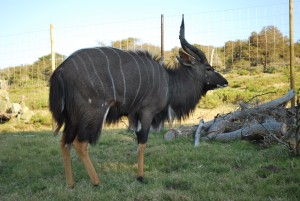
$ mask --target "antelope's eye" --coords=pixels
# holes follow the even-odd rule
[[[213,71],[214,69],[212,67],[208,66],[206,68],[207,71]]]

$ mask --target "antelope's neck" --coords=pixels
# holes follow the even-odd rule
[[[192,68],[181,68],[177,69],[168,71],[169,75],[169,104],[176,114],[176,118],[182,118],[186,117],[193,111],[200,99],[203,93],[203,83],[200,78],[196,79],[196,74]]]

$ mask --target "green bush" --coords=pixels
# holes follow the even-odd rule
[[[251,76],[258,75],[262,73],[262,72],[261,68],[255,67],[249,69],[250,73]]]
[[[240,83],[236,83],[238,82],[234,83],[233,83],[231,87],[234,88],[240,88],[241,87]]]
[[[48,109],[48,95],[43,94],[43,95],[37,98],[35,97],[37,99],[32,99],[31,102],[30,102],[27,104],[31,107],[29,108],[36,109]]]
[[[241,69],[237,71],[237,74],[240,75],[248,75],[251,73],[247,70],[245,69]]]
[[[227,103],[236,103],[238,95],[238,91],[237,90],[229,89],[224,89],[226,90],[222,90],[216,91],[216,93],[222,101],[222,102]]]
[[[263,86],[261,84],[257,83],[249,83],[246,87],[246,91],[253,92],[257,92],[263,90]]]
[[[276,68],[274,67],[267,67],[264,71],[264,73],[275,74],[276,72]]]
[[[48,95],[49,91],[48,87],[46,87],[42,85],[37,85],[31,84],[33,85],[28,85],[27,87],[19,88],[11,87],[9,90],[10,98],[11,102],[19,103],[21,101],[23,94],[25,97],[24,102],[31,110],[42,109],[47,109],[48,107]]]
[[[200,104],[202,108],[204,108],[211,109],[216,107],[222,104],[222,101],[217,94],[213,92],[209,92],[206,96],[202,97],[201,101],[200,99]]]
[[[222,89],[213,91],[207,93],[207,95],[200,100],[200,104],[202,108],[212,109],[225,103],[236,104],[240,103],[241,102],[249,101],[253,97],[255,96],[255,93],[245,90],[236,89],[230,88],[224,88],[226,89]]]
[[[34,115],[33,115],[31,119],[31,123],[33,124],[40,125],[50,126],[52,123],[52,118],[50,114],[51,113],[43,114],[38,113]]]

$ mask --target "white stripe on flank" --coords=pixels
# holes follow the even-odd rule
[[[98,96],[100,96],[100,94],[99,94],[97,89],[92,81],[92,78],[89,73],[89,70],[88,70],[86,65],[82,58],[77,54],[76,55],[76,56],[82,63],[85,68],[87,74],[89,78],[89,80],[91,84],[95,90]]]
[[[153,62],[154,61],[149,58],[147,58],[147,59],[151,66],[152,74],[152,84],[151,91],[148,93],[151,94],[154,88],[154,83],[155,83],[154,79],[155,75],[153,63]]]
[[[173,109],[169,104],[168,106],[168,122],[171,123],[173,122],[176,116],[176,114]]]
[[[76,69],[79,74],[79,70],[76,62],[74,59],[75,58],[70,58],[76,68]]]
[[[120,69],[123,81],[123,93],[124,91],[123,96],[123,100],[122,105],[126,104],[125,103],[126,97],[126,82],[122,66],[122,63],[121,58],[119,54],[115,49],[111,48],[108,49],[110,49],[117,55],[119,59]]]
[[[169,92],[169,88],[168,84],[169,86],[168,79],[165,72],[164,73],[164,79],[166,88],[166,92],[165,96],[168,97]]]
[[[85,52],[84,52],[86,56],[87,56],[89,60],[92,65],[94,72],[101,84],[103,91],[104,92],[105,91],[103,83],[100,77],[99,76],[98,72],[97,72],[93,61],[89,55]]]
[[[139,65],[137,61],[132,54],[128,53],[126,53],[132,57],[137,65],[137,67],[139,75],[139,85],[135,96],[130,106],[130,109],[131,107],[134,103],[139,93],[141,86],[141,74]]]
[[[114,82],[113,77],[110,71],[110,64],[109,60],[107,56],[101,49],[102,48],[95,48],[102,53],[105,57],[107,62],[107,66],[108,70],[112,85],[113,89],[114,99],[116,102],[116,95],[115,86]]]
[[[76,68],[76,69],[79,75],[81,72],[79,70],[79,66],[78,65],[74,58],[71,59],[71,60]],[[85,88],[89,88],[84,81],[85,80],[80,80],[82,81],[81,84],[84,85]],[[97,90],[93,84],[92,82],[92,85],[96,91],[97,94],[99,95]],[[90,77],[88,73],[87,74],[89,78],[90,81]],[[81,58],[79,56],[75,55],[75,56]]]
[[[155,65],[157,68],[158,82],[158,87],[157,91],[161,91],[161,90],[160,87],[161,89],[160,85],[161,83],[160,70],[159,64],[155,62]]]
[[[103,129],[106,119],[107,115],[109,111],[110,107],[108,107],[105,112],[102,123],[102,129]]]
[[[149,85],[149,78],[148,69],[146,63],[145,64],[143,57],[142,59],[138,53],[136,53],[137,57],[141,60],[144,65],[143,66],[147,75],[147,87],[145,91],[144,92],[143,98],[140,99],[143,100],[144,96],[148,93]]]

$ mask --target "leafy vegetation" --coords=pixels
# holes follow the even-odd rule
[[[252,71],[244,70],[242,74],[240,70],[234,71],[224,74],[229,82],[229,87],[223,89],[210,92],[204,97],[200,101],[199,105],[204,108],[213,108],[223,104],[237,104],[241,102],[248,102],[250,101],[258,103],[266,102],[279,97],[287,92],[290,86],[289,80],[289,76],[286,72],[285,67],[281,69],[278,68],[276,73],[273,74],[256,71],[253,73]],[[300,80],[296,80],[296,88],[300,94]],[[296,74],[295,76],[296,78],[300,77],[300,68],[297,68]],[[254,97],[258,97],[254,99]]]
[[[72,151],[72,167],[76,184],[74,189],[67,189],[60,150],[60,138],[52,136],[51,132],[5,132],[0,135],[0,200],[7,200],[50,200],[259,200],[300,200],[299,186],[300,178],[300,162],[298,158],[288,157],[288,153],[280,146],[276,145],[267,149],[245,142],[237,141],[226,143],[213,143],[201,142],[200,147],[193,148],[193,138],[180,138],[171,142],[162,140],[162,134],[151,134],[145,155],[145,161],[146,180],[144,184],[135,181],[137,152],[137,146],[133,136],[123,130],[111,130],[104,131],[99,143],[89,149],[91,158],[102,182],[100,186],[93,187],[85,170],[74,151]]]

